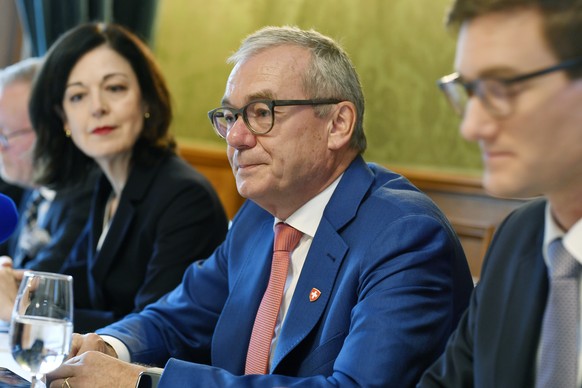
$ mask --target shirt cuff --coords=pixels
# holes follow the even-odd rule
[[[116,338],[111,336],[105,335],[101,335],[101,338],[107,343],[116,351],[118,359],[127,362],[131,362],[131,359],[129,351],[127,347],[123,342]]]

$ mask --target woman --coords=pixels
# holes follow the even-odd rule
[[[57,187],[82,178],[95,162],[103,173],[97,185],[88,223],[60,272],[74,275],[75,301],[75,332],[89,332],[110,323],[129,313],[140,310],[172,289],[179,283],[184,270],[193,261],[207,257],[224,238],[227,228],[227,219],[218,197],[208,181],[175,154],[175,142],[169,131],[171,116],[170,95],[161,73],[149,49],[134,35],[122,27],[112,24],[91,23],[78,26],[65,34],[51,47],[35,83],[30,102],[31,119],[38,136],[35,159],[40,175],[36,178],[40,184]]]

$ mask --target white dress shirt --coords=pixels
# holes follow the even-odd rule
[[[292,299],[300,275],[312,242],[326,207],[341,178],[341,176],[323,191],[305,204],[285,220],[275,219],[273,227],[279,222],[284,222],[303,233],[303,235],[298,244],[291,254],[291,263],[290,263],[282,301],[274,332],[274,336],[272,340],[269,364],[269,368],[278,341],[278,337]],[[309,294],[304,297],[308,298]]]

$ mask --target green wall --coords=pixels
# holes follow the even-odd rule
[[[245,36],[263,26],[291,24],[306,28],[313,28],[340,41],[350,55],[360,75],[366,99],[365,129],[369,143],[365,159],[391,165],[400,165],[448,170],[477,171],[480,167],[480,159],[477,147],[462,140],[458,134],[459,122],[436,87],[436,79],[452,71],[455,39],[443,26],[444,14],[450,0],[179,0],[160,0],[154,49],[169,83],[174,98],[175,118],[173,129],[180,141],[193,141],[223,146],[223,141],[214,135],[205,113],[219,104],[230,69],[224,60],[234,51]]]

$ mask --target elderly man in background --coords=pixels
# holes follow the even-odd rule
[[[425,368],[438,357],[467,304],[473,287],[469,270],[458,239],[441,211],[403,177],[361,158],[367,142],[363,131],[364,100],[358,77],[346,53],[333,40],[318,33],[290,27],[268,27],[249,36],[230,60],[234,64],[221,105],[209,113],[214,129],[228,143],[227,152],[240,194],[248,199],[234,219],[226,239],[208,259],[192,265],[185,274],[182,284],[160,301],[94,334],[73,337],[72,358],[48,377],[54,387],[129,387],[144,386],[156,371],[134,363],[165,366],[158,386],[243,387],[304,386],[314,387],[413,386]]]

